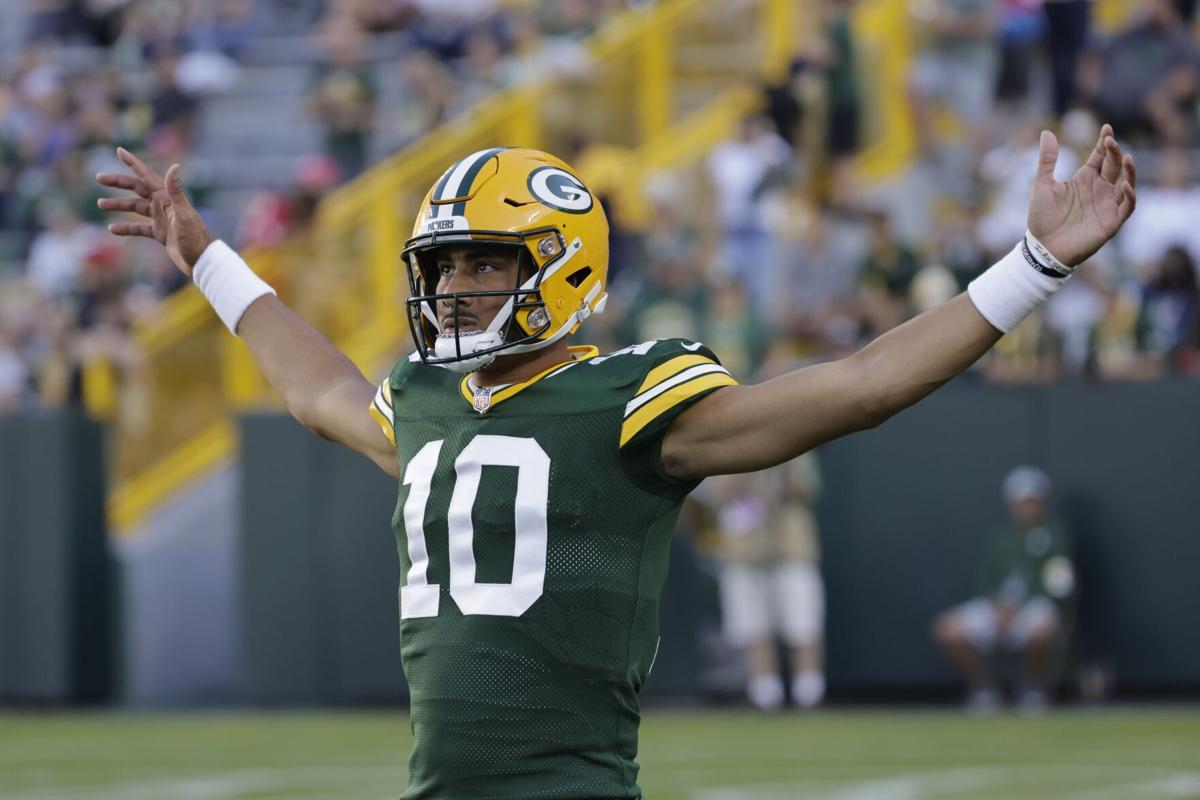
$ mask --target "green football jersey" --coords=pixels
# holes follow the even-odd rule
[[[393,524],[401,563],[400,628],[402,658],[410,689],[414,742],[406,800],[637,799],[638,691],[647,678],[657,650],[659,597],[667,573],[669,540],[684,496],[695,484],[670,479],[660,463],[660,440],[673,418],[704,395],[735,382],[703,345],[663,339],[602,356],[593,348],[572,348],[574,360],[477,399],[466,376],[411,360],[399,362],[377,394],[371,410],[395,443],[403,472]]]

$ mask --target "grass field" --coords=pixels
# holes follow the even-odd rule
[[[921,798],[1070,798],[1074,800],[1121,800],[1143,798],[1200,798],[1200,710],[1125,709],[1102,711],[1065,711],[1033,719],[1010,716],[979,720],[948,711],[835,711],[806,715],[649,711],[641,730],[641,781],[647,800],[791,800],[795,798],[835,798],[839,800],[905,800]],[[382,713],[0,714],[0,797],[24,800],[224,800],[234,798],[325,798],[375,800],[397,797],[404,785],[409,734],[404,714]]]

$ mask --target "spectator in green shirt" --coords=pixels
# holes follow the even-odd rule
[[[315,66],[311,79],[308,106],[309,115],[324,127],[325,153],[338,164],[341,181],[348,181],[363,171],[368,163],[369,147],[374,128],[378,90],[372,72],[366,62],[366,44],[361,31],[346,23],[339,23],[326,32],[327,58]]]
[[[1051,482],[1042,470],[1024,465],[1013,470],[1005,480],[1003,491],[1012,522],[997,532],[989,546],[976,597],[941,614],[934,623],[935,636],[953,663],[960,669],[969,683],[968,710],[984,713],[997,710],[1000,700],[987,659],[999,647],[1022,654],[1022,666],[1016,701],[1022,710],[1035,711],[1045,707],[1047,700],[1047,677],[1056,645],[1060,642],[1067,611],[1076,591],[1071,541],[1063,526],[1048,517]]]

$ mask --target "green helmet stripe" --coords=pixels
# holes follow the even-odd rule
[[[482,152],[463,177],[455,196],[464,196],[469,193],[474,180],[487,162],[495,155],[507,149],[503,147],[497,147]],[[465,201],[460,201],[454,204],[451,214],[455,216],[461,216],[465,214]]]

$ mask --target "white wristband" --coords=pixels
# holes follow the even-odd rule
[[[1034,256],[1027,256],[1027,246],[1024,240],[1008,254],[969,284],[967,292],[978,310],[992,326],[1005,333],[1010,332],[1031,312],[1064,284],[1070,273],[1052,278],[1050,269],[1043,269]]]
[[[250,304],[263,295],[275,293],[274,289],[255,274],[238,253],[220,240],[214,240],[205,250],[196,263],[193,272],[193,280],[229,330],[236,335],[238,323]]]

